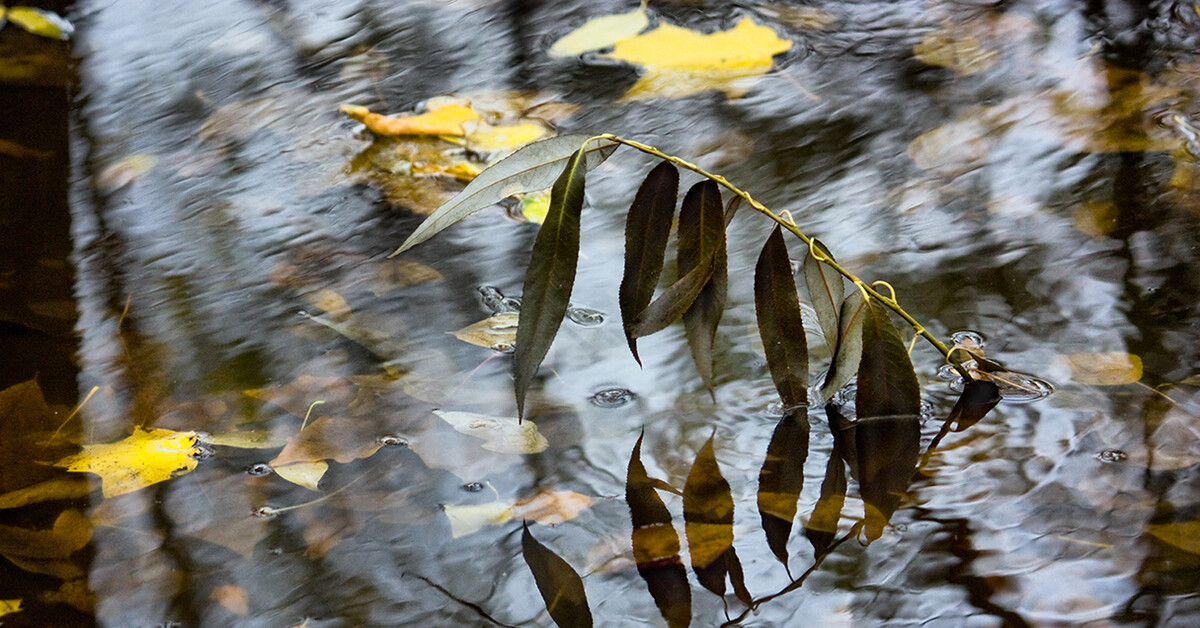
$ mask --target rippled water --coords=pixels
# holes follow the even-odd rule
[[[364,455],[334,461],[314,492],[263,469],[281,450],[219,446],[190,473],[124,496],[87,496],[0,511],[0,525],[48,531],[66,507],[91,517],[90,544],[60,561],[0,559],[0,598],[24,601],[4,625],[477,625],[552,625],[521,552],[521,523],[514,518],[456,536],[454,507],[522,504],[542,490],[585,495],[590,504],[567,521],[530,530],[581,574],[598,625],[661,625],[664,621],[633,564],[624,483],[631,450],[643,429],[642,460],[650,474],[680,488],[709,435],[734,499],[734,542],[754,596],[785,588],[790,576],[767,547],[756,509],[757,478],[780,413],[754,324],[752,270],[771,225],[744,207],[729,229],[729,300],[718,335],[715,400],[701,384],[678,325],[639,341],[642,369],[630,357],[617,315],[625,211],[651,160],[622,150],[589,177],[574,309],[544,363],[527,405],[549,448],[522,456],[489,450],[432,414],[433,409],[514,417],[510,357],[451,335],[498,312],[480,299],[480,285],[517,298],[536,228],[494,207],[394,260],[387,257],[453,183],[405,183],[384,173],[368,137],[336,111],[345,102],[398,113],[441,95],[523,89],[579,108],[558,121],[558,132],[610,132],[649,143],[722,174],[820,239],[855,273],[892,284],[902,305],[938,336],[971,329],[985,336],[987,357],[1054,386],[1053,395],[1025,404],[1004,403],[968,430],[948,433],[922,465],[879,540],[841,543],[797,589],[749,613],[743,625],[1188,625],[1200,622],[1200,549],[1194,541],[1200,502],[1200,339],[1196,148],[1199,16],[1189,3],[961,2],[835,2],[801,5],[649,3],[654,18],[711,32],[749,14],[795,43],[747,93],[621,102],[637,72],[617,63],[546,57],[551,42],[592,15],[633,9],[630,3],[347,2],[161,3],[120,0],[59,6],[77,27],[72,43],[34,42],[9,26],[0,32],[0,59],[12,49],[46,51],[40,78],[0,81],[0,137],[42,153],[1,156],[0,320],[5,340],[4,388],[36,377],[51,410],[47,418],[0,424],[0,489],[7,492],[68,474],[30,460],[29,449],[61,425],[67,442],[119,441],[134,425],[224,434],[235,428],[287,436],[303,421],[335,420]],[[813,546],[799,532],[816,505],[837,440],[824,413],[814,407],[798,517],[788,547],[793,577],[814,564]],[[922,446],[933,440],[957,395],[937,374],[943,357],[923,343],[912,352],[928,411],[919,424]],[[917,47],[938,37],[963,42],[957,69],[918,61]],[[692,580],[694,626],[724,622],[724,602]],[[841,533],[865,513],[853,465]],[[808,337],[820,369],[829,356],[814,326]],[[682,531],[681,499],[662,494]],[[62,447],[35,450],[43,463],[70,452]],[[1139,362],[1106,369],[1095,366],[1129,354]],[[731,617],[744,608],[728,594]]]

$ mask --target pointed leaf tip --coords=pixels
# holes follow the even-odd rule
[[[523,525],[522,542],[522,555],[534,576],[535,582],[551,617],[557,625],[563,628],[591,628],[593,621],[582,580],[565,560],[536,540],[529,531],[528,522]]]
[[[679,178],[678,171],[673,164],[663,161],[649,173],[639,188],[627,216],[625,235],[625,256],[624,271],[618,294],[624,332],[631,352],[640,365],[636,342],[639,336],[634,333],[634,320],[650,303],[661,274],[667,241],[674,214]]]

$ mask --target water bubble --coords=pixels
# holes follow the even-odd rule
[[[463,490],[470,492],[477,492],[482,491],[485,487],[483,483],[477,482],[469,482],[462,486]]]
[[[605,315],[601,312],[592,308],[570,306],[568,309],[566,315],[571,321],[578,325],[585,327],[592,327],[600,325],[605,321]]]
[[[278,510],[269,506],[262,506],[255,509],[251,512],[251,515],[257,518],[270,519],[275,518],[278,514]]]
[[[395,447],[402,446],[407,447],[409,444],[408,440],[400,436],[392,434],[381,435],[377,440],[378,444],[385,447]]]
[[[1097,454],[1096,458],[1102,462],[1107,463],[1117,463],[1122,462],[1127,459],[1128,455],[1126,452],[1116,449],[1105,449]]]
[[[498,342],[493,344],[490,348],[495,351],[501,353],[507,354],[515,352],[515,347],[512,343],[502,342]]]
[[[272,467],[265,463],[256,463],[246,468],[246,473],[252,476],[263,476],[270,475],[273,471]]]
[[[954,344],[972,344],[977,345],[981,348],[985,347],[986,340],[986,336],[979,332],[971,330],[961,330],[952,333],[950,337]]]
[[[602,408],[614,408],[623,406],[631,402],[636,398],[636,394],[628,389],[617,387],[601,389],[588,398],[591,404]]]
[[[519,312],[521,305],[521,299],[518,297],[504,297],[500,304],[501,309],[498,313],[508,312],[513,313]]]

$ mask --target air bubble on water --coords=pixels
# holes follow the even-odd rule
[[[592,405],[603,408],[614,408],[623,406],[631,402],[636,398],[636,394],[628,389],[617,387],[612,387],[599,390],[592,395],[589,400]]]
[[[255,463],[246,468],[246,473],[252,476],[263,476],[270,475],[273,471],[272,467],[265,463]]]
[[[262,506],[253,510],[251,514],[256,518],[271,519],[278,516],[278,510],[269,506]]]
[[[462,486],[463,490],[470,492],[477,492],[482,491],[485,487],[483,483],[477,482],[469,482]]]
[[[391,447],[408,446],[408,440],[400,436],[392,434],[381,435],[377,440],[378,444],[385,447]]]
[[[605,321],[605,315],[601,312],[594,309],[583,307],[570,306],[566,314],[567,318],[576,324],[585,327],[592,327],[600,325]]]
[[[952,333],[950,337],[954,344],[974,344],[983,349],[987,340],[985,335],[979,332],[972,330],[961,330]]]
[[[1116,449],[1105,449],[1097,454],[1096,458],[1102,462],[1107,463],[1117,463],[1122,462],[1127,459],[1128,456],[1126,452]]]

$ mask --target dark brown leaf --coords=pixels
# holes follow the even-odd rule
[[[788,562],[787,542],[790,536],[804,479],[803,468],[808,454],[809,426],[806,407],[790,408],[777,425],[772,435],[759,476],[757,503],[768,545],[780,562],[787,566]]]
[[[811,248],[804,260],[803,270],[809,295],[827,344],[831,348],[837,346],[839,334],[839,310],[844,297],[844,278],[826,263],[819,261],[813,256]],[[814,240],[813,244],[826,258],[833,259],[832,253],[819,241]]]
[[[665,160],[652,170],[640,186],[628,213],[625,232],[625,255],[624,272],[618,296],[624,330],[631,352],[640,365],[636,344],[637,336],[633,335],[633,321],[651,301],[661,274],[666,245],[674,214],[679,178],[677,168]]]
[[[919,459],[920,441],[920,418],[914,414],[907,416],[879,416],[859,420],[856,424],[854,436],[860,489],[865,511],[865,533],[868,540],[872,541],[880,537],[910,485]],[[864,350],[864,358],[869,353]]]
[[[717,328],[723,312],[727,293],[727,267],[723,209],[719,186],[711,180],[704,180],[690,188],[682,204],[678,229],[678,272],[685,275],[711,258],[713,269],[709,279],[683,315],[686,337],[693,360],[707,389],[713,394],[713,349]]]
[[[637,567],[662,615],[671,628],[683,628],[691,623],[691,593],[685,570],[679,557],[680,545],[678,536],[671,522],[671,515],[655,490],[662,480],[650,479],[640,459],[641,436],[640,435],[629,460],[626,487],[626,502],[630,509],[633,530],[632,543]]]
[[[560,326],[567,310],[575,276],[579,248],[580,218],[583,205],[586,169],[585,152],[579,149],[569,161],[552,188],[550,207],[535,241],[523,288],[521,314],[518,327],[514,357],[514,383],[519,417],[523,416],[525,395]]]
[[[776,226],[760,253],[756,266],[754,281],[755,305],[759,332],[763,342],[767,361],[774,383],[785,407],[808,405],[808,354],[799,301],[781,228]]]
[[[551,617],[557,625],[563,628],[590,628],[594,623],[588,604],[582,580],[566,561],[532,537],[526,522],[522,536],[522,551],[524,559],[534,576],[535,581]]]
[[[638,338],[647,336],[662,330],[680,318],[691,305],[712,276],[715,265],[715,258],[709,257],[698,266],[677,280],[636,316],[632,324],[634,336]]]
[[[980,420],[997,405],[1001,398],[999,387],[994,382],[981,380],[970,380],[965,383],[963,391],[948,417],[947,422],[954,422],[954,431],[962,431],[975,424]]]
[[[888,309],[876,299],[871,299],[863,314],[862,337],[862,355],[858,370],[858,382],[856,398],[856,413],[859,420],[883,416],[917,416],[920,411],[920,391],[915,372],[903,341],[889,318]]]
[[[693,568],[702,586],[718,595],[724,595],[726,574],[728,570],[726,554],[733,544],[733,501],[730,486],[721,473],[715,457],[711,436],[698,453],[685,483],[683,504],[686,534]]]
[[[822,402],[828,401],[857,374],[862,350],[862,334],[863,314],[866,308],[866,302],[861,291],[855,288],[842,303],[839,315],[839,331],[832,362],[823,382],[819,395]]]

